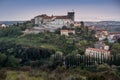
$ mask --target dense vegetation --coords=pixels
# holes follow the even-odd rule
[[[118,42],[117,42],[113,44],[109,44],[111,48],[112,54],[115,54],[107,60],[105,59],[100,60],[97,58],[92,58],[84,56],[84,52],[87,47],[93,47],[94,42],[98,41],[97,40],[94,36],[95,31],[88,31],[87,27],[85,27],[83,22],[81,22],[81,27],[75,28],[76,32],[76,35],[70,34],[70,36],[62,36],[59,34],[59,28],[55,33],[45,32],[46,33],[33,34],[23,35],[22,31],[26,29],[27,28],[31,28],[31,23],[29,22],[24,22],[26,23],[14,25],[10,27],[4,29],[0,29],[0,68],[2,69],[4,68],[9,70],[0,70],[0,80],[9,79],[13,76],[15,77],[11,80],[109,80],[108,78],[115,80],[119,80],[120,76],[119,71],[120,62],[119,64],[120,58],[120,43]],[[15,69],[12,72],[11,69]],[[72,27],[68,29],[73,29]],[[21,71],[25,71],[26,72],[21,72]],[[107,75],[105,77],[104,73],[105,74]],[[67,27],[63,27],[63,29],[65,28]],[[17,75],[20,74],[20,76]]]

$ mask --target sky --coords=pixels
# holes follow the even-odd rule
[[[53,15],[67,15],[67,12],[70,11],[74,11],[75,13],[75,20],[78,21],[110,21],[120,21],[120,0],[0,0],[0,21],[14,21],[25,20],[29,20],[33,18],[38,15],[42,14]]]

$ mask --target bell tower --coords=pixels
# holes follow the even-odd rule
[[[75,17],[75,12],[73,10],[72,12],[68,12],[67,16],[69,16],[67,17],[74,21]]]

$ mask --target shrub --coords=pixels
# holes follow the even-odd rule
[[[7,76],[6,70],[0,70],[0,80],[5,80]]]

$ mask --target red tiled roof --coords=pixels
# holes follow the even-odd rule
[[[55,17],[57,19],[71,19],[67,17],[69,16],[52,16]]]
[[[111,51],[101,49],[91,48],[87,48],[87,50],[91,50],[98,51],[99,52],[100,51],[105,52],[109,52]]]
[[[43,15],[39,15],[35,17],[43,17],[45,19],[53,19],[51,18],[60,19],[71,19],[67,17],[69,16],[48,16],[45,14],[41,14]]]
[[[49,16],[45,16],[44,19],[52,19],[54,17]]]

